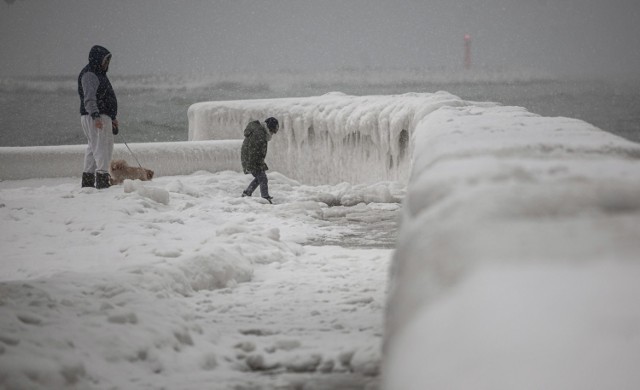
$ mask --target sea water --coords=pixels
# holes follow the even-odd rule
[[[201,76],[151,75],[126,76],[110,75],[118,98],[121,135],[116,136],[116,143],[186,141],[188,136],[187,108],[194,102],[208,101],[313,96],[336,91],[357,95],[368,95],[447,91],[466,100],[495,102],[524,107],[531,112],[545,116],[560,116],[581,119],[607,131],[635,142],[640,142],[640,81],[624,82],[578,79],[571,80],[522,74],[500,75],[489,73],[477,75],[461,74],[447,75],[424,72],[350,72],[315,74],[280,73],[273,75],[246,74]],[[0,78],[0,146],[74,145],[86,142],[80,123],[76,76],[44,76],[38,77]]]

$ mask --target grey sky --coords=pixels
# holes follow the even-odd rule
[[[189,73],[237,70],[284,69],[329,70],[342,67],[374,67],[456,69],[462,68],[464,33],[472,34],[473,66],[493,69],[526,70],[533,69],[541,72],[610,75],[627,74],[640,78],[640,1],[636,0],[275,0],[18,0],[10,5],[4,0],[0,4],[0,76],[20,74],[75,74],[86,62],[88,51],[93,44],[101,44],[113,52],[112,71],[121,74],[157,73]]]

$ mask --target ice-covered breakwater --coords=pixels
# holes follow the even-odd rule
[[[403,210],[402,224],[390,274],[390,293],[386,313],[384,389],[534,389],[639,388],[640,384],[637,363],[640,359],[640,307],[637,303],[640,270],[640,146],[611,135],[577,119],[539,117],[519,107],[444,107],[424,118],[413,135],[413,163]]]
[[[271,169],[310,184],[335,184],[340,182],[369,183],[391,180],[405,182],[408,176],[412,151],[411,136],[422,119],[443,106],[494,105],[490,103],[470,103],[446,92],[378,96],[350,96],[340,93],[330,93],[319,97],[208,102],[194,104],[188,109],[189,129],[189,141],[172,143],[137,143],[129,145],[142,165],[153,169],[157,175],[187,174],[197,170],[219,171],[228,169],[240,170],[239,150],[245,126],[250,120],[276,116],[281,122],[280,132],[270,142],[267,162]],[[19,179],[76,176],[81,173],[85,146],[79,145],[0,148],[0,179]],[[124,158],[133,166],[136,161],[123,144],[115,144],[114,158]]]
[[[280,132],[270,141],[267,161],[271,169],[308,183],[334,184],[343,181],[354,183],[374,182],[388,180],[407,181],[411,156],[411,135],[422,120],[431,113],[443,106],[457,107],[472,104],[446,92],[381,96],[351,96],[340,93],[331,93],[317,97],[249,100],[239,101],[205,102],[194,104],[188,109],[189,127],[189,140],[242,139],[245,126],[249,121],[274,116],[280,121]]]

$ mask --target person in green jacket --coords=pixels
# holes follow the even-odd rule
[[[257,120],[250,122],[244,130],[244,139],[241,150],[241,163],[245,174],[251,174],[254,178],[245,191],[243,191],[242,196],[251,196],[259,185],[261,197],[272,203],[273,198],[269,195],[268,186],[268,179],[265,172],[268,168],[265,162],[265,158],[267,153],[267,145],[273,135],[278,132],[279,126],[277,119],[273,117],[269,117],[264,122],[264,124]]]

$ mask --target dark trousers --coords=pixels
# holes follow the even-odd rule
[[[266,173],[263,171],[254,171],[250,173],[254,176],[254,179],[249,185],[245,191],[245,194],[251,196],[257,187],[260,186],[261,197],[265,198],[269,198],[268,183],[268,179]]]

